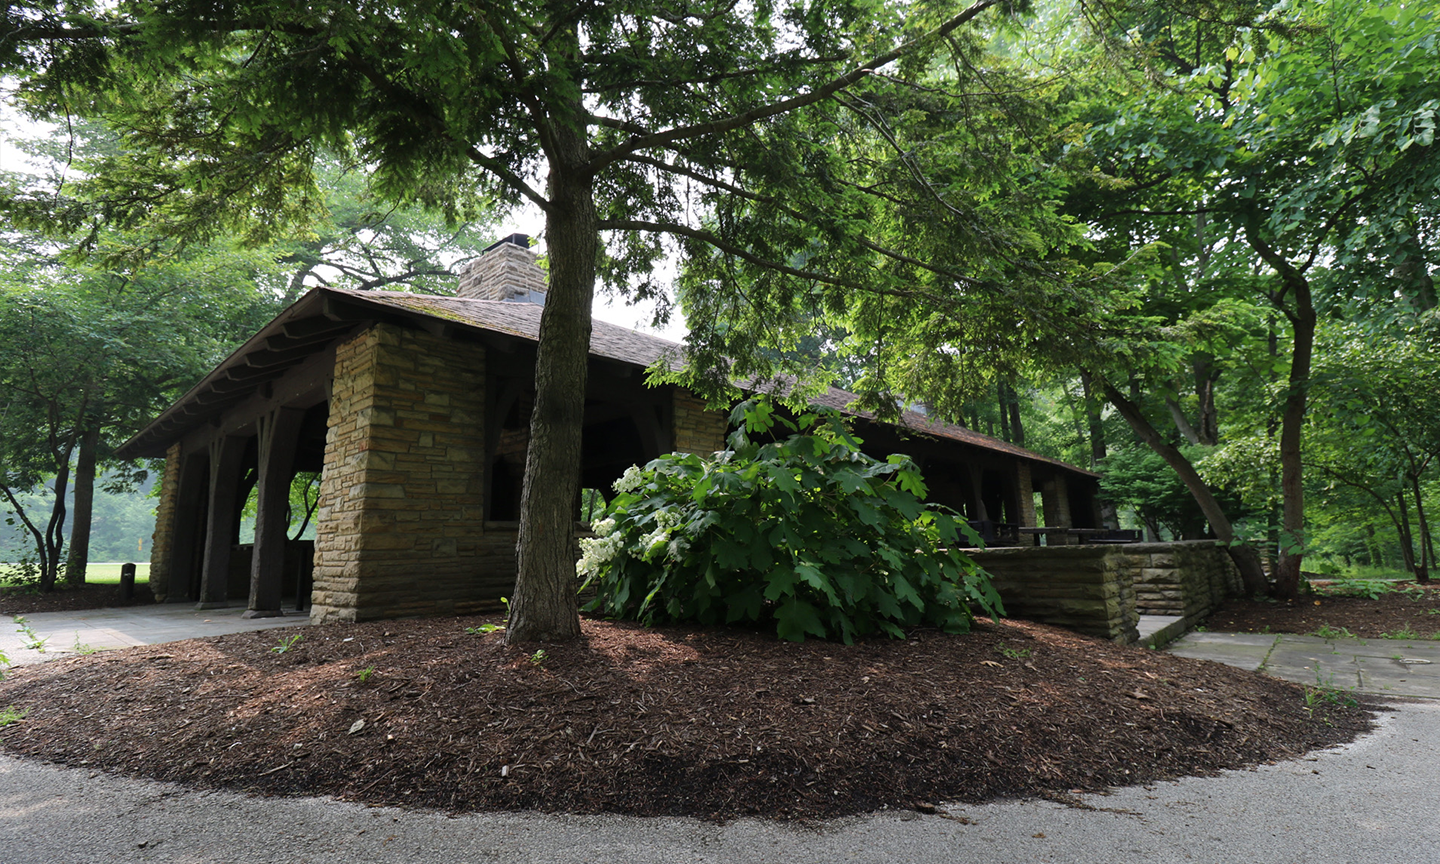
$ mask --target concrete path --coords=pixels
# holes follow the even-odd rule
[[[1179,656],[1212,660],[1251,670],[1260,669],[1267,674],[1297,683],[1392,697],[1440,698],[1440,642],[1428,640],[1330,639],[1312,636],[1194,632],[1169,645],[1168,651]]]
[[[243,864],[491,862],[667,864],[757,862],[793,864],[920,864],[1056,862],[1086,864],[1193,862],[1259,864],[1381,864],[1440,861],[1440,837],[1432,815],[1440,810],[1435,753],[1440,751],[1440,702],[1408,703],[1382,721],[1380,730],[1347,747],[1246,771],[1081,796],[1082,809],[1044,801],[944,807],[935,815],[891,811],[802,829],[748,820],[716,825],[685,819],[485,814],[459,816],[339,803],[323,799],[267,799],[189,791],[174,785],[127,779],[0,757],[0,860],[10,864],[81,864],[134,861]]]
[[[25,647],[32,639],[8,616],[0,616],[0,652],[7,656],[12,664],[34,663],[74,654],[79,650],[103,650],[279,627],[309,626],[306,613],[293,612],[281,618],[242,619],[244,605],[199,611],[189,602],[67,612],[36,613],[20,616],[44,643],[44,652]]]

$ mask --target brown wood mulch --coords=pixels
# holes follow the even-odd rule
[[[329,795],[360,802],[426,806],[452,811],[531,809],[556,812],[820,819],[884,809],[1033,796],[1049,797],[1249,766],[1352,740],[1371,726],[1373,705],[1306,704],[1304,688],[1229,667],[1126,647],[1027,622],[982,623],[965,637],[920,631],[907,641],[874,640],[851,646],[811,641],[798,645],[747,631],[664,629],[586,620],[580,642],[524,648],[506,646],[500,635],[465,632],[498,619],[479,616],[274,630],[128,649],[14,669],[0,685],[0,703],[28,713],[0,732],[4,752],[129,775],[271,795]],[[289,650],[277,651],[291,632],[301,637]]]
[[[1292,601],[1231,599],[1211,614],[1205,624],[1206,629],[1222,632],[1286,633],[1308,635],[1350,635],[1363,638],[1440,639],[1440,582],[1420,586],[1413,582],[1399,583],[1402,590],[1381,594],[1377,598],[1329,596],[1330,584],[1316,583],[1318,593]]]

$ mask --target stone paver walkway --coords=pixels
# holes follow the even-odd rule
[[[84,650],[102,650],[283,627],[309,626],[307,613],[290,611],[285,617],[243,620],[244,605],[216,609],[198,610],[188,603],[177,603],[79,611],[38,613],[20,616],[44,643],[44,652],[24,647],[29,638],[9,616],[0,615],[0,650],[13,664],[36,663],[77,653],[77,646]]]
[[[1171,644],[1167,650],[1179,656],[1211,660],[1246,669],[1256,670],[1297,683],[1385,696],[1440,698],[1440,641],[1337,638],[1280,634],[1241,634],[1210,632],[1193,632]]]

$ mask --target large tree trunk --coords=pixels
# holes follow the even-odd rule
[[[1418,477],[1410,473],[1409,478],[1416,505],[1416,527],[1420,537],[1421,554],[1419,563],[1415,570],[1415,577],[1417,582],[1426,583],[1430,581],[1429,571],[1434,565],[1432,552],[1429,542],[1429,530],[1428,519],[1424,509],[1423,500]]]
[[[997,403],[1002,440],[1008,442],[1012,441],[1009,422],[1009,410],[1006,395],[1006,386],[1004,380],[996,380]]]
[[[1397,528],[1402,556],[1402,564],[1407,573],[1418,576],[1409,516],[1409,505],[1403,484],[1397,494],[1399,517]]]
[[[591,327],[591,309],[598,251],[598,231],[592,179],[583,167],[589,155],[578,105],[576,116],[556,123],[549,189],[552,208],[547,214],[546,233],[550,264],[549,286],[541,322],[536,365],[535,395],[520,512],[517,580],[506,637],[507,643],[569,640],[579,635],[574,525],[581,456],[581,439]]]
[[[1005,385],[1005,391],[1008,401],[1008,408],[1010,420],[1011,441],[1018,446],[1025,447],[1025,434],[1021,416],[1018,395],[1012,380]]]
[[[49,520],[47,524],[41,551],[41,575],[40,587],[42,591],[49,592],[54,590],[59,573],[62,553],[65,544],[64,529],[67,513],[65,500],[68,490],[71,448],[67,446],[63,459],[57,461],[59,466],[53,484],[54,502]]]
[[[1274,595],[1282,600],[1298,598],[1304,552],[1304,495],[1301,445],[1302,429],[1307,406],[1309,381],[1317,319],[1309,282],[1303,272],[1272,247],[1262,235],[1262,228],[1258,213],[1252,213],[1245,227],[1246,240],[1252,248],[1279,276],[1283,290],[1271,299],[1289,319],[1293,332],[1292,357],[1281,420],[1280,448],[1282,509],[1279,556],[1274,588]],[[1290,297],[1288,308],[1283,299]]]
[[[1218,446],[1218,414],[1215,401],[1215,388],[1219,375],[1212,358],[1208,355],[1199,355],[1192,359],[1198,405],[1198,423],[1196,427],[1198,443],[1210,446]]]
[[[100,429],[98,424],[82,436],[78,452],[74,482],[74,506],[73,521],[63,581],[69,586],[76,587],[84,585],[93,519],[93,508],[97,455],[100,438]]]
[[[1279,599],[1294,599],[1298,597],[1304,551],[1304,496],[1301,439],[1306,407],[1316,322],[1308,281],[1301,276],[1290,280],[1290,291],[1295,299],[1295,314],[1291,317],[1294,334],[1292,359],[1281,422],[1280,448],[1282,509],[1280,550],[1274,592]]]
[[[1101,404],[1094,394],[1090,375],[1083,371],[1080,373],[1088,431],[1090,450],[1090,461],[1089,466],[1092,471],[1099,471],[1107,454],[1107,447],[1100,408]],[[1103,527],[1115,530],[1119,529],[1118,512],[1114,503],[1103,499],[1100,503],[1101,521]]]
[[[1230,520],[1196,470],[1179,450],[1165,441],[1137,406],[1107,382],[1100,378],[1104,394],[1130,426],[1134,432],[1176,472],[1201,509],[1219,541],[1224,544],[1240,572],[1245,592],[1251,595],[1263,593],[1267,590],[1267,580],[1255,550],[1247,544],[1237,542]]]
[[[1165,401],[1178,432],[1192,445],[1198,445],[1200,441],[1199,434],[1184,413],[1183,408],[1173,399],[1167,397]]]

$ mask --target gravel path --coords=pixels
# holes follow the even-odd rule
[[[358,806],[316,799],[265,800],[118,778],[0,757],[0,860],[10,864],[88,864],[92,862],[366,862],[623,862],[631,864],[650,862],[886,862],[1069,862],[1273,862],[1323,864],[1440,860],[1440,835],[1433,823],[1440,806],[1440,702],[1401,704],[1374,732],[1350,746],[1255,770],[1120,790],[1109,796],[1084,796],[1079,808],[1044,801],[950,808],[938,816],[896,811],[830,823],[809,830],[743,820],[720,826],[690,820],[483,814],[451,818],[443,814]]]

